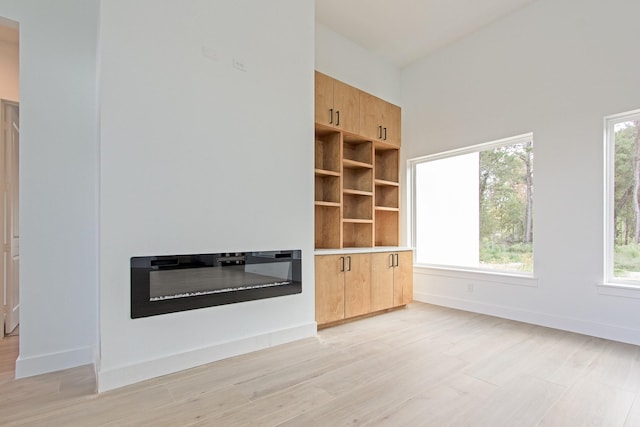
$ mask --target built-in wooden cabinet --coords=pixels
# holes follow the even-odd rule
[[[399,203],[399,133],[400,109],[377,98],[316,72],[315,174],[315,247],[319,249],[385,246],[397,246],[399,242],[400,214]],[[376,114],[375,123],[379,122],[378,117],[394,116],[399,123],[392,125],[394,138],[393,144],[388,138],[390,128],[384,127],[380,134],[382,138],[362,134],[363,112],[369,109],[384,111],[397,110],[397,114]],[[336,93],[351,93],[352,89],[356,91],[359,102],[355,103],[351,95],[336,95]],[[344,113],[345,109],[358,111],[357,118],[353,115]],[[345,117],[359,123],[346,125]],[[348,107],[336,106],[338,100]],[[375,106],[369,107],[367,101],[374,102]],[[336,110],[342,111],[338,116]]]
[[[401,111],[400,107],[387,102],[370,94],[364,92],[360,92],[360,134],[375,141],[382,141],[399,146],[401,142]]]
[[[327,126],[357,134],[360,130],[360,91],[355,88],[316,71],[315,76],[315,122]]]
[[[321,326],[405,305],[413,300],[413,275],[412,250],[403,251],[337,254],[327,255],[315,255],[316,322]]]
[[[397,247],[400,243],[400,135],[401,115],[400,108],[316,71],[315,80],[315,249],[347,249],[339,254],[316,256],[316,321],[320,326],[408,304],[412,299],[412,251],[378,252],[375,247]],[[372,248],[371,252],[356,250],[348,248]]]
[[[316,256],[315,280],[316,296],[315,300],[316,312],[316,320],[318,324],[325,324],[365,314],[371,312],[371,254],[361,254]]]

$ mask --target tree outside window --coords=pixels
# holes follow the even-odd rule
[[[532,134],[516,137],[422,158],[410,160],[413,182],[413,234],[416,251],[416,263],[421,264],[526,273],[533,273],[533,151]]]

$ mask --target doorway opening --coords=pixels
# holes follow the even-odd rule
[[[0,262],[0,338],[17,342],[20,319],[19,276],[19,218],[18,214],[19,198],[19,135],[20,131],[19,108],[19,23],[0,16],[0,246],[2,254]],[[15,357],[11,358],[14,366],[17,355],[17,345],[1,345],[2,350],[15,352]],[[2,360],[7,360],[8,354],[3,354]],[[0,366],[2,372],[6,367]]]

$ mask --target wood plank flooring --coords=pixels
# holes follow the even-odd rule
[[[225,360],[97,395],[91,367],[85,367],[13,381],[13,362],[17,354],[17,338],[11,337],[0,341],[0,426],[344,426],[348,425],[383,426],[640,426],[640,347],[506,320],[419,303],[412,303],[409,308],[319,331],[316,337]]]

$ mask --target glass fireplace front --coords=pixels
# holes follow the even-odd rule
[[[301,250],[281,250],[279,251],[244,252],[159,256],[131,257],[131,319],[212,306],[301,293]]]

